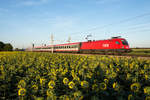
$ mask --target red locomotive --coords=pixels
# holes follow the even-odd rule
[[[51,51],[53,50],[55,52],[129,52],[130,50],[128,43],[126,40],[126,39],[118,37],[112,37],[111,39],[103,40],[90,41],[84,42],[80,42],[72,43],[62,44],[45,46],[37,47],[31,49],[34,51]]]

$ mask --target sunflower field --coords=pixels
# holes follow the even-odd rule
[[[150,100],[150,59],[131,58],[119,57],[98,56],[92,55],[89,56],[85,55],[81,55],[57,54],[33,52],[0,52],[0,99],[3,100]]]

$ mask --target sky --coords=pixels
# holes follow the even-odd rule
[[[120,36],[126,39],[129,43],[131,47],[150,47],[150,0],[0,0],[0,41],[3,41],[5,43],[10,43],[16,48],[26,48],[31,47],[33,42],[36,46],[40,46],[44,44],[50,45],[51,35],[52,33],[54,37],[54,44],[66,43],[69,37],[71,37],[71,42],[79,42],[86,41],[85,37],[89,34],[93,36],[88,39],[95,40],[108,39],[114,36]]]

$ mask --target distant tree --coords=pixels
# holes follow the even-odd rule
[[[5,44],[5,46],[3,48],[4,51],[12,51],[13,50],[13,46],[12,45],[8,43],[9,44]]]
[[[3,49],[5,45],[4,43],[0,41],[0,51],[3,51]]]
[[[16,48],[13,50],[18,51],[19,51],[19,48]]]

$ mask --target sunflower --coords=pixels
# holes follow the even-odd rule
[[[145,87],[144,89],[144,93],[148,95],[150,95],[150,87]]]
[[[32,85],[32,89],[37,90],[38,90],[38,86],[36,85]]]
[[[121,70],[118,68],[116,68],[116,71],[119,72]]]
[[[111,78],[115,78],[117,75],[117,73],[113,72],[112,72],[110,76]]]
[[[22,88],[21,87],[18,91],[18,95],[21,96],[25,96],[26,94],[26,89]]]
[[[73,89],[75,86],[75,84],[72,80],[71,83],[70,81],[68,85],[70,89]]]
[[[73,80],[75,80],[79,82],[80,82],[80,78],[77,76],[73,77]]]
[[[53,96],[54,95],[51,89],[50,88],[48,89],[47,90],[46,92],[47,96]]]
[[[149,75],[145,74],[144,76],[146,81],[147,80],[150,79]]]
[[[88,88],[89,87],[89,83],[86,81],[81,81],[81,86],[84,88]]]
[[[104,79],[104,81],[107,85],[109,81],[108,79]]]
[[[25,80],[20,80],[18,84],[18,88],[25,88],[26,87],[26,83]]]
[[[102,90],[106,90],[107,88],[107,84],[103,82],[101,83],[100,84],[100,89]]]
[[[59,98],[59,100],[70,100],[69,97],[70,96],[65,95],[61,95]]]
[[[64,78],[63,81],[63,82],[66,86],[69,82],[69,79],[68,78]]]
[[[128,100],[134,100],[134,96],[131,94],[128,95]]]
[[[97,84],[93,84],[92,86],[92,90],[97,92],[99,89],[98,90],[98,85]]]
[[[77,98],[82,96],[82,92],[81,91],[77,91],[73,93],[74,97]]]
[[[109,74],[111,72],[108,70],[106,70],[106,74]]]
[[[46,79],[42,78],[40,78],[40,84],[43,85],[45,84]]]
[[[116,82],[114,82],[113,85],[114,90],[117,91],[120,89],[120,85]]]
[[[150,96],[148,96],[144,99],[146,100],[150,100]]]
[[[48,83],[48,87],[51,89],[53,89],[55,86],[56,85],[54,81],[52,80]]]
[[[127,80],[131,78],[131,74],[129,73],[127,73],[126,77],[126,81]]]
[[[133,83],[130,87],[131,91],[135,92],[139,92],[139,90],[141,87],[140,83]]]

